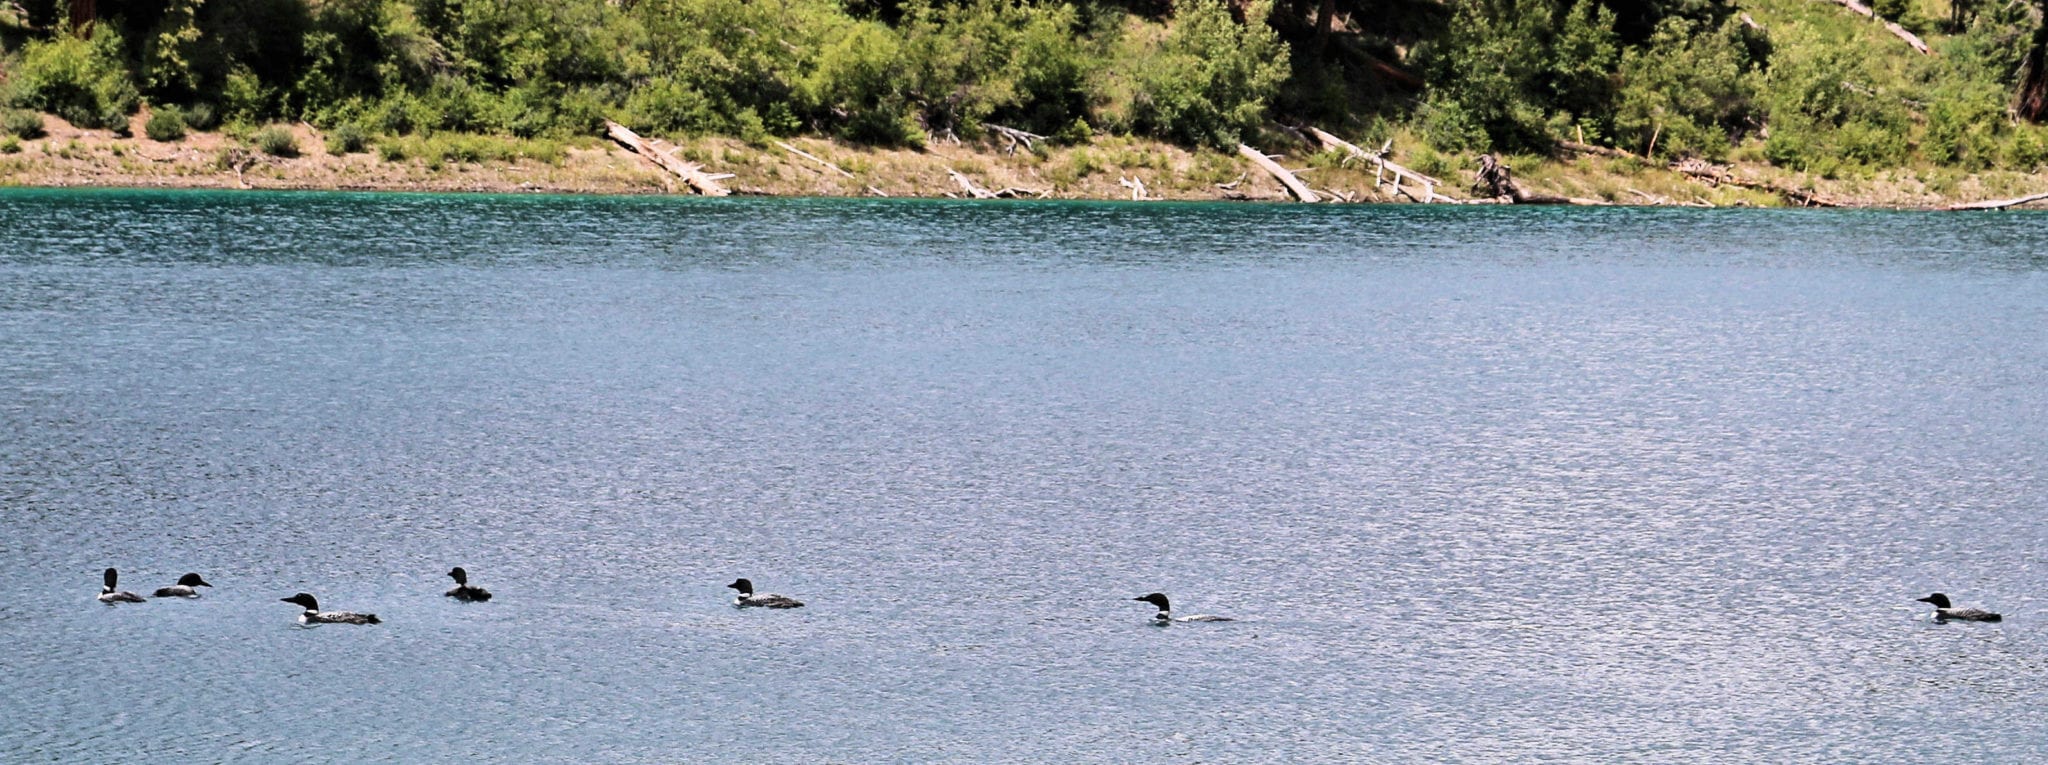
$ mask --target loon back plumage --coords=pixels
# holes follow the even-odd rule
[[[112,604],[117,603],[131,602],[136,603],[145,602],[144,598],[136,593],[124,591],[117,591],[118,571],[114,568],[106,568],[103,573],[103,591],[96,597],[100,602]]]
[[[1917,599],[1917,602],[1926,602],[1935,607],[1934,618],[1935,622],[1945,622],[1951,620],[1994,622],[2002,622],[2002,614],[1976,608],[1954,608],[1946,594],[1937,592],[1927,597]]]
[[[300,618],[301,623],[306,624],[332,623],[365,625],[380,624],[381,620],[374,614],[342,611],[328,612],[321,612],[316,598],[310,594],[301,592],[287,598],[280,598],[280,601],[297,604],[304,608]]]
[[[203,586],[211,588],[213,586],[206,582],[196,573],[186,573],[174,585],[163,587],[155,591],[154,596],[160,598],[176,597],[193,598],[198,598],[201,594],[194,588]]]
[[[1174,617],[1171,612],[1170,600],[1162,593],[1155,592],[1133,598],[1131,600],[1149,603],[1157,607],[1158,611],[1153,618],[1153,623],[1162,625],[1177,622],[1222,622],[1235,621],[1232,618],[1212,615],[1194,615],[1183,617]]]
[[[734,602],[736,607],[761,607],[779,609],[799,608],[804,606],[803,602],[777,594],[754,595],[752,580],[740,577],[726,587],[737,590],[738,594]]]
[[[457,586],[445,592],[444,596],[454,598],[461,602],[481,602],[490,600],[492,594],[482,588],[469,585],[466,570],[458,565],[446,574],[455,580]]]

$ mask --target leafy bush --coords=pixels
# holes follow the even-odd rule
[[[215,110],[210,104],[200,103],[187,106],[180,110],[187,126],[193,130],[204,131],[211,130],[218,126],[217,116]]]
[[[151,141],[166,142],[175,142],[183,139],[187,132],[187,124],[181,111],[174,107],[166,106],[154,109],[145,125],[145,134]]]
[[[20,139],[13,135],[7,135],[4,137],[0,137],[0,154],[14,154],[22,151],[22,147]]]
[[[0,110],[0,133],[22,139],[34,139],[45,135],[43,116],[33,110],[21,109]]]
[[[369,144],[369,136],[362,128],[352,123],[345,123],[330,131],[326,138],[326,151],[331,155],[338,156],[365,151]]]
[[[290,129],[281,125],[271,125],[258,130],[252,137],[252,141],[259,150],[268,155],[287,158],[299,156],[299,149],[296,139]]]
[[[1118,58],[1133,62],[1129,75],[1113,76],[1104,86],[1112,105],[1106,110],[1111,121],[1133,131],[1192,144],[1227,147],[1238,142],[1242,134],[1258,125],[1287,75],[1288,48],[1272,28],[1262,23],[1238,24],[1223,0],[1192,0],[1179,6],[1175,23],[1166,39],[1155,48],[1122,51]],[[1254,0],[1245,11],[1247,19],[1265,19],[1272,6],[1265,0]]]
[[[10,76],[15,99],[23,106],[55,114],[77,126],[90,129],[112,129],[124,135],[128,129],[126,116],[134,110],[140,98],[125,69],[121,40],[111,25],[101,25],[90,40],[64,35],[48,41],[33,41],[24,46]]]
[[[1693,155],[1719,160],[1728,152],[1730,135],[1740,131],[1753,116],[1760,75],[1744,39],[1747,30],[1732,18],[1716,30],[1706,30],[1687,18],[1671,17],[1659,25],[1645,48],[1628,51],[1621,64],[1622,87],[1613,119],[1616,143],[1634,152],[1671,157]]]

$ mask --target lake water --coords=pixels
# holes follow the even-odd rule
[[[2029,214],[486,197],[7,190],[0,203],[0,762],[914,763],[947,762],[2042,761],[2048,738],[2048,216]],[[94,601],[104,566],[144,593],[195,570],[217,586],[202,599],[109,607]],[[300,628],[282,598],[300,590],[385,624]],[[1933,623],[1919,598],[1937,590],[2006,613],[2002,624]],[[724,584],[741,575],[810,604],[797,611],[734,610]],[[1226,613],[1239,621],[1152,627],[1137,594],[1172,594],[1178,613]],[[440,597],[456,564],[498,597],[470,606]]]

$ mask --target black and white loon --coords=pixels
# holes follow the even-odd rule
[[[738,594],[734,602],[735,607],[761,607],[783,609],[804,607],[802,602],[785,596],[774,594],[754,595],[752,581],[746,578],[740,578],[726,586],[736,590]]]
[[[321,612],[315,597],[307,593],[298,593],[292,596],[279,599],[283,602],[294,603],[305,608],[298,621],[305,625],[329,623],[352,624],[378,624],[382,622],[376,615],[343,611]]]
[[[2003,621],[2000,614],[1975,608],[1954,608],[1946,595],[1937,592],[1927,597],[1917,599],[1917,602],[1925,602],[1934,606],[1934,620],[1941,623],[1950,620],[1997,622]]]
[[[1155,605],[1158,609],[1152,620],[1154,624],[1168,624],[1174,622],[1212,622],[1235,621],[1228,617],[1209,615],[1193,615],[1182,617],[1172,617],[1169,600],[1165,594],[1156,592],[1133,598],[1132,600],[1145,602]]]
[[[193,588],[200,587],[213,587],[209,583],[205,582],[198,573],[188,573],[179,578],[176,584],[160,588],[155,591],[154,597],[161,598],[175,597],[192,598],[197,598],[201,595]]]
[[[490,600],[492,594],[482,588],[469,585],[467,579],[467,573],[464,568],[457,566],[446,574],[455,580],[456,586],[443,594],[447,597],[451,597],[461,602],[481,602]]]
[[[144,598],[136,593],[125,591],[117,591],[118,573],[115,568],[106,568],[103,575],[103,590],[96,598],[101,602],[110,604],[132,602],[136,603],[145,602]]]

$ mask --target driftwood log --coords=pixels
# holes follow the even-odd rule
[[[1145,201],[1151,197],[1142,179],[1135,177],[1119,177],[1119,185],[1131,190],[1131,201]]]
[[[796,148],[786,142],[776,141],[777,146],[797,156],[819,164],[849,179],[856,178],[853,174],[826,160]]]
[[[1671,164],[1671,169],[1687,176],[1706,181],[1711,185],[1726,185],[1774,193],[1793,203],[1807,207],[1841,207],[1841,203],[1814,192],[1768,181],[1751,180],[1737,175],[1729,167],[1717,165],[1696,159],[1689,159]]]
[[[1376,152],[1368,152],[1325,131],[1310,126],[1307,130],[1326,150],[1343,151],[1348,157],[1375,163],[1376,169],[1375,188],[1383,185],[1386,174],[1393,173],[1393,192],[1421,203],[1441,201],[1456,203],[1452,198],[1436,193],[1436,187],[1444,185],[1441,180],[1413,171],[1386,159],[1391,143]],[[1401,184],[1404,178],[1414,178],[1423,188],[1423,193],[1419,197]]]
[[[1999,210],[2043,200],[2048,200],[2048,192],[2044,192],[2010,199],[1953,204],[1943,209],[1953,211],[1982,210]]]
[[[997,194],[986,189],[976,184],[966,176],[956,170],[948,169],[948,175],[973,199],[992,199],[997,198]]]
[[[1479,195],[1498,199],[1505,198],[1515,204],[1540,205],[1569,205],[1598,206],[1607,205],[1607,201],[1528,192],[1512,179],[1510,167],[1498,161],[1497,155],[1484,154],[1479,157],[1479,168],[1475,176],[1474,192]]]
[[[703,172],[701,165],[684,161],[674,156],[679,149],[672,147],[664,148],[642,138],[626,127],[613,121],[605,120],[605,126],[609,137],[657,165],[681,178],[701,196],[726,196],[732,193],[717,181],[733,176],[727,174],[708,174]]]
[[[1295,198],[1304,203],[1313,203],[1321,201],[1319,196],[1291,172],[1272,160],[1272,158],[1248,145],[1240,144],[1238,148],[1240,153],[1280,181]]]
[[[1020,144],[1027,150],[1035,150],[1035,141],[1046,140],[1044,136],[1004,126],[984,122],[981,126],[1005,137],[1009,141],[1006,147],[1006,154],[1014,154]]]

